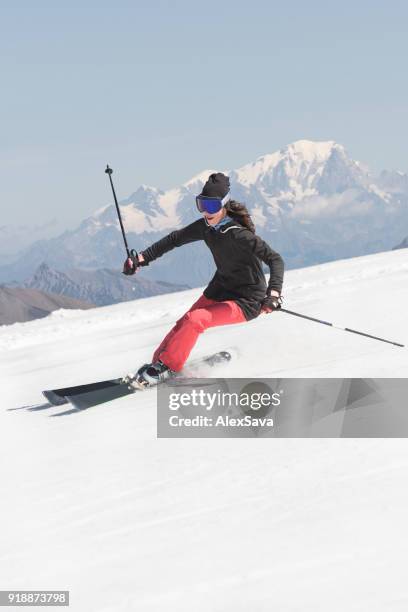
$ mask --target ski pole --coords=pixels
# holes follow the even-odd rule
[[[370,334],[345,327],[344,328],[333,324],[333,323],[302,314],[283,308],[278,309],[283,312],[309,320],[338,329],[360,335],[400,347],[405,347],[405,345],[392,341],[375,336]]]
[[[109,177],[110,182],[114,198],[117,213],[119,220],[120,225],[125,246],[128,257],[137,253],[134,250],[130,251],[128,245],[124,228],[120,211],[116,195],[111,176],[114,171],[107,165],[105,172]]]

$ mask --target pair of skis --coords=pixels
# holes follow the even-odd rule
[[[74,408],[81,410],[138,392],[140,390],[131,385],[135,378],[131,376],[107,380],[81,385],[43,391],[43,395],[51,405],[58,406],[64,405],[68,403],[72,404]],[[174,378],[179,378],[184,376],[197,374],[200,366],[212,367],[216,365],[230,361],[233,355],[228,351],[220,351],[198,359],[190,364],[186,370],[176,374],[162,383],[161,384],[171,383]]]

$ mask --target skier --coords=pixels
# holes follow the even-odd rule
[[[177,322],[154,352],[151,363],[140,367],[135,378],[141,386],[154,386],[182,369],[200,334],[210,327],[249,321],[255,318],[261,313],[270,313],[281,308],[281,291],[283,282],[284,264],[282,257],[256,234],[253,222],[245,205],[230,199],[230,182],[228,177],[221,173],[215,173],[210,175],[201,192],[196,198],[196,205],[202,217],[184,228],[172,232],[134,257],[129,257],[124,264],[123,272],[129,275],[176,247],[203,239],[211,251],[217,268],[216,272],[203,294]],[[269,266],[270,278],[267,286],[261,261]]]

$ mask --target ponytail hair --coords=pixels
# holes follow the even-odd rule
[[[232,218],[233,220],[249,230],[253,233],[255,233],[255,226],[252,219],[247,207],[243,204],[234,200],[229,200],[225,205],[225,209],[228,216]]]

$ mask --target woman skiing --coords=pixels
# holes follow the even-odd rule
[[[268,246],[255,232],[255,228],[246,206],[230,199],[229,191],[230,183],[229,178],[220,172],[210,175],[201,192],[196,198],[196,205],[202,217],[184,228],[174,231],[143,251],[136,257],[130,257],[125,261],[123,273],[134,274],[139,267],[145,266],[172,249],[199,240],[204,240],[211,251],[217,268],[216,272],[203,294],[178,321],[154,352],[152,362],[139,369],[136,379],[141,386],[152,386],[182,369],[200,334],[210,327],[244,322],[255,318],[262,312],[269,313],[281,307],[281,292],[283,281],[284,263],[282,257]],[[270,278],[267,286],[261,262],[267,264],[270,270]]]

